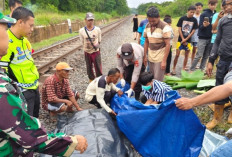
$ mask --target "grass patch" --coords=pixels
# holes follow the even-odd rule
[[[42,40],[42,41],[36,43],[32,43],[32,46],[34,50],[37,50],[42,48],[47,47],[51,45],[60,41],[62,41],[78,35],[80,33],[74,33],[74,32],[71,34],[65,34],[51,38],[46,40]]]
[[[76,12],[68,12],[70,13],[61,12],[57,10],[53,9],[47,10],[39,9],[35,6],[31,6],[33,7],[27,7],[32,10],[33,10],[35,17],[35,24],[36,26],[41,25],[46,26],[48,25],[61,23],[65,21],[67,21],[67,19],[71,19],[71,21],[77,21],[75,20],[81,21],[85,19],[85,17],[86,13]],[[114,13],[110,14],[104,13],[94,12],[95,20],[108,20],[115,17],[118,17],[118,15]],[[4,13],[6,15],[10,14],[10,12],[9,10],[5,10]]]
[[[177,28],[177,24],[180,17],[176,17],[172,18],[172,26],[173,30],[175,28]]]
[[[42,12],[36,12],[35,15],[35,25],[44,25],[57,24],[67,20],[67,19],[71,19],[71,21],[77,21],[75,20],[83,21],[85,18],[85,13],[52,13],[44,11]],[[103,20],[108,20],[113,17],[109,14],[103,13],[94,13],[95,17],[95,20],[100,20],[105,19]]]

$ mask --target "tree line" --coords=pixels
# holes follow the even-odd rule
[[[145,3],[138,6],[137,10],[138,14],[146,14],[147,11],[149,7],[154,6],[159,10],[161,16],[163,16],[167,14],[172,16],[173,17],[179,17],[185,15],[189,6],[191,5],[195,5],[195,3],[199,2],[203,3],[205,9],[206,8],[208,7],[208,0],[175,0],[171,2],[155,3],[149,2],[151,3]],[[218,0],[219,4],[218,3],[218,8],[220,8],[221,3],[221,0]]]
[[[44,8],[47,9],[51,8],[52,9],[56,8],[58,11],[69,12],[101,12],[110,13],[115,12],[120,15],[124,15],[129,13],[130,11],[126,0],[20,0],[23,2],[24,6],[29,5],[35,5],[40,8]],[[8,0],[6,0],[6,5],[8,4]]]

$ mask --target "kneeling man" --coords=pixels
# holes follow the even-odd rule
[[[94,79],[88,86],[86,91],[85,100],[91,104],[93,104],[97,106],[99,108],[104,108],[107,112],[116,116],[116,114],[107,104],[108,102],[109,104],[111,99],[117,92],[120,97],[123,93],[120,89],[115,86],[116,82],[117,83],[120,76],[120,72],[117,68],[113,68],[108,72],[108,76],[104,76],[104,75]]]

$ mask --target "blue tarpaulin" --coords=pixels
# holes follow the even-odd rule
[[[202,147],[202,143],[205,131],[205,126],[201,124],[198,118],[192,110],[184,111],[178,109],[175,105],[175,100],[181,97],[176,91],[171,91],[165,94],[167,99],[160,105],[159,109],[157,109],[153,106],[146,106],[132,98],[128,98],[125,94],[121,97],[117,96],[117,95],[112,99],[111,104],[112,109],[117,113],[117,122],[120,129],[127,137],[131,142],[137,151],[144,157],[198,157]],[[124,91],[125,91],[128,89],[128,85]]]

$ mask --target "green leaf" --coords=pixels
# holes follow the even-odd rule
[[[194,90],[195,93],[199,94],[203,94],[207,91],[203,90]]]
[[[197,88],[211,87],[214,87],[216,83],[216,79],[208,79],[206,80],[200,80],[198,84],[197,83]]]
[[[199,81],[200,80],[204,77],[204,73],[200,70],[196,70],[196,71],[192,73],[188,73],[188,72],[182,70],[181,73],[181,78],[180,78],[173,76],[165,76],[164,82],[165,82],[170,85],[171,85],[174,90],[181,88],[192,89],[196,88]]]
[[[181,73],[181,79],[183,80],[187,80],[198,81],[203,79],[204,75],[204,74],[201,70],[197,70],[191,73],[185,72],[187,71],[182,70]]]

